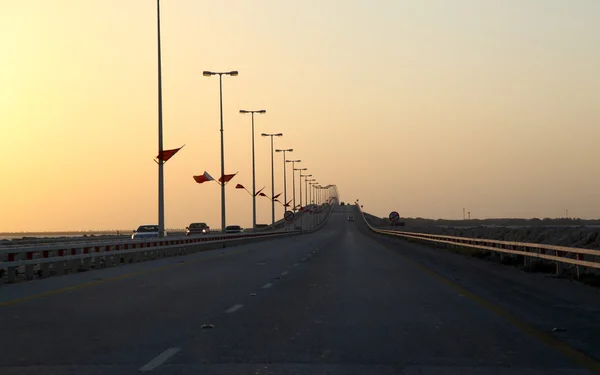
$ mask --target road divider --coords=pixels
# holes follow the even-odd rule
[[[191,236],[190,238],[133,240],[100,242],[96,241],[85,243],[69,244],[68,248],[63,244],[13,248],[0,248],[0,256],[5,256],[6,261],[0,262],[0,269],[2,273],[6,272],[7,282],[15,282],[19,273],[23,272],[26,279],[31,280],[36,277],[44,277],[109,267],[166,257],[181,255],[208,250],[228,247],[272,239],[299,235],[302,231],[280,231],[276,232],[231,234],[207,237],[199,236]]]
[[[96,240],[26,246],[12,246],[0,247],[0,279],[10,283],[16,282],[19,277],[23,275],[26,280],[38,278],[110,267],[160,258],[182,255],[197,252],[240,245],[249,243],[310,233],[320,230],[327,222],[333,209],[332,205],[327,205],[323,210],[323,219],[318,224],[311,228],[300,230],[288,230],[248,233],[212,235],[208,236],[200,235],[167,239],[128,239],[101,241]]]

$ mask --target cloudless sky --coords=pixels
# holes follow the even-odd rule
[[[191,176],[206,171],[218,179],[220,172],[218,77],[203,78],[202,70],[239,70],[239,77],[224,77],[226,173],[240,172],[227,187],[227,223],[251,227],[252,197],[234,187],[238,182],[251,189],[251,116],[238,114],[239,109],[267,109],[267,113],[256,117],[257,189],[266,186],[270,195],[270,143],[260,132],[284,132],[284,137],[275,140],[277,148],[294,148],[294,157],[322,184],[337,184],[342,200],[352,202],[358,198],[368,212],[383,216],[396,209],[403,216],[461,218],[463,206],[475,217],[557,217],[566,214],[586,218],[599,218],[600,102],[600,1],[594,0],[427,0],[235,1],[165,0],[161,1],[165,149],[187,145],[165,165],[166,227],[181,228],[193,221],[205,221],[215,228],[220,226],[220,187],[215,183],[196,184]],[[157,94],[156,1],[144,0],[0,0],[0,231],[94,229],[129,229],[157,222]],[[270,223],[270,200],[258,197],[258,223]],[[283,192],[283,155],[275,153],[276,193]],[[291,173],[288,169],[288,193],[291,197]],[[284,211],[277,206],[278,220]]]

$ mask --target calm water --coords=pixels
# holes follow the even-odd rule
[[[27,233],[0,233],[0,240],[5,240],[20,239],[24,237],[31,238],[33,237],[38,238],[46,238],[69,237],[73,238],[94,235],[94,236],[111,235],[116,235],[117,231],[113,232],[88,232],[84,233],[72,232],[49,232],[33,233],[35,232]],[[121,231],[120,234],[125,235],[131,234],[131,232]]]

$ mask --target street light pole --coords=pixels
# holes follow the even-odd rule
[[[239,113],[244,114],[251,113],[252,119],[252,172],[253,194],[253,230],[256,231],[256,194],[255,173],[255,159],[254,124],[254,114],[257,113],[263,114],[266,113],[266,110],[240,110]]]
[[[294,169],[294,171],[299,171],[299,199],[300,203],[299,206],[302,207],[303,207],[302,202],[302,172],[303,170],[307,170],[307,168],[300,168],[298,169]]]
[[[266,137],[270,137],[271,143],[271,156],[272,178],[272,193],[271,197],[272,201],[272,225],[276,224],[275,223],[275,212],[274,195],[274,156],[273,137],[279,137],[283,136],[283,133],[271,133],[273,134],[262,133],[261,136]]]
[[[221,177],[225,176],[224,157],[224,140],[223,117],[223,106],[222,83],[222,75],[238,76],[238,71],[222,72],[218,72],[204,71],[203,76],[209,77],[213,75],[219,75],[219,79],[220,115],[220,135],[221,157]],[[223,231],[226,226],[225,184],[224,182],[223,182],[221,185],[221,227]]]
[[[305,202],[304,206],[306,206],[308,204],[307,199],[308,201],[307,188],[307,177],[311,177],[312,175],[313,174],[306,175],[302,175],[302,172],[300,172],[300,204],[302,208],[302,193],[301,189],[302,181],[302,177],[306,178],[305,179]],[[303,168],[303,170],[306,170],[308,168]]]
[[[313,179],[310,183],[311,187],[310,194],[310,200],[311,204],[315,204],[315,200],[316,194],[315,192],[317,183],[315,179]]]
[[[163,147],[163,138],[162,107],[162,76],[161,69],[161,45],[160,22],[160,0],[157,0],[157,34],[158,56],[158,147],[159,151],[158,166],[158,222],[159,230],[158,234],[159,238],[163,238],[165,233],[164,210],[164,175],[163,171],[164,167],[164,163],[162,159]]]
[[[286,211],[286,207],[285,206],[287,203],[287,190],[286,171],[287,170],[286,165],[287,161],[286,160],[286,152],[293,152],[293,149],[276,149],[275,152],[281,152],[283,153],[283,157],[284,177],[284,212]]]
[[[305,175],[305,205],[306,207],[309,203],[308,198],[308,182],[310,180],[306,178],[312,176],[312,174],[309,175]]]
[[[295,172],[296,168],[295,167],[295,163],[300,162],[302,161],[300,160],[286,160],[287,163],[292,163],[292,167],[293,185],[293,211],[296,212],[296,204],[295,197],[296,199],[295,182]]]

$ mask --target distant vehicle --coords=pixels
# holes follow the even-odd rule
[[[159,236],[159,229],[158,225],[142,225],[137,228],[139,229],[132,231],[134,232],[131,238],[133,239],[154,238],[158,238]],[[165,236],[167,235],[166,230],[164,234]]]
[[[348,221],[350,222],[354,222],[354,217],[352,216],[348,216]]]
[[[240,233],[242,232],[242,228],[238,225],[229,225],[228,227],[227,225],[224,231],[226,233]]]
[[[205,223],[192,223],[187,227],[186,228],[186,235],[203,234],[210,234],[210,227]]]

